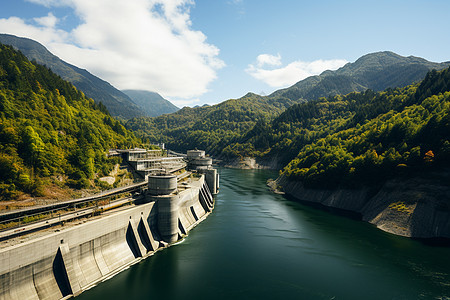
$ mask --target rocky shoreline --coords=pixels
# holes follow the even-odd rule
[[[250,157],[243,157],[241,158],[237,158],[232,160],[228,160],[223,162],[223,166],[227,168],[240,169],[271,169],[276,170],[281,168],[282,166],[279,165],[277,159],[265,159]]]
[[[358,189],[350,189],[340,188],[332,190],[305,188],[302,183],[283,176],[268,182],[272,190],[278,193],[284,193],[298,200],[320,204],[329,207],[350,211],[360,214],[362,220],[374,224],[380,229],[390,233],[402,236],[416,238],[450,238],[450,188],[446,180],[435,180],[435,178],[448,178],[448,173],[444,174],[435,174],[429,178],[416,177],[412,178],[397,178],[386,181],[383,185],[375,190],[368,187],[362,187]]]

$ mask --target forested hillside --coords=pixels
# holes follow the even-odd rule
[[[412,56],[404,57],[389,51],[382,52],[371,53],[361,57],[353,63],[349,63],[335,71],[326,71],[317,76],[312,76],[295,84],[288,88],[279,90],[268,96],[271,97],[283,97],[297,101],[301,99],[308,100],[315,100],[321,97],[326,97],[338,95],[343,95],[353,92],[363,92],[369,89],[376,91],[380,91],[390,88],[403,87],[421,81],[429,70],[440,70],[450,66],[450,62],[437,63],[428,61],[422,58]]]
[[[272,99],[269,101],[265,98],[255,94],[250,93],[239,99],[228,100],[213,106],[207,106],[192,108],[186,107],[172,114],[165,115],[154,118],[136,118],[129,120],[126,124],[127,128],[135,131],[138,136],[151,142],[165,142],[169,148],[182,151],[195,148],[204,149],[209,153],[215,155],[220,155],[225,147],[238,139],[244,134],[253,128],[257,122],[266,122],[279,114],[295,102],[285,99]]]
[[[449,63],[436,63],[415,57],[404,57],[388,51],[368,54],[336,71],[325,71],[320,75],[307,78],[286,89],[279,90],[268,96],[261,96],[250,93],[241,98],[229,100],[209,107],[184,108],[176,113],[155,118],[134,118],[126,123],[127,128],[134,130],[138,136],[153,142],[164,142],[172,149],[182,151],[197,147],[206,150],[217,157],[233,161],[237,158],[248,157],[257,157],[273,161],[281,167],[285,165],[298,154],[300,148],[318,138],[323,137],[341,128],[343,122],[355,112],[361,109],[358,99],[347,103],[339,95],[359,91],[364,93],[353,96],[357,99],[374,96],[376,91],[397,87],[402,87],[422,80],[430,69],[444,69]],[[286,108],[295,104],[298,105],[282,114]],[[317,100],[325,96],[329,96],[328,100]],[[316,100],[320,102],[307,103]]]
[[[301,181],[308,186],[334,187],[342,184],[348,186],[363,183],[368,184],[382,180],[401,172],[413,173],[426,171],[438,167],[446,167],[450,161],[450,68],[439,72],[431,71],[420,84],[398,89],[391,89],[378,93],[368,92],[361,94],[356,93],[345,96],[318,100],[313,106],[299,105],[289,110],[274,123],[275,128],[290,126],[308,128],[303,134],[296,134],[304,140],[303,145],[298,138],[296,143],[298,154],[283,170],[284,175]],[[313,114],[306,118],[302,117],[302,114]],[[313,122],[304,126],[304,122]],[[302,138],[306,134],[307,138]],[[275,131],[271,134],[276,135]]]
[[[93,184],[95,175],[107,174],[113,164],[105,156],[109,148],[134,146],[139,143],[138,139],[109,114],[105,106],[85,97],[83,93],[44,66],[31,62],[22,54],[11,47],[0,44],[0,199],[11,199],[23,193],[42,196],[45,186],[50,184],[69,185],[77,188],[86,187]]]
[[[93,75],[86,70],[79,68],[64,61],[51,53],[41,44],[33,40],[26,38],[22,38],[7,34],[0,34],[0,43],[11,46],[20,51],[30,60],[46,66],[64,79],[72,83],[88,97],[93,99],[97,103],[101,102],[107,107],[109,112],[114,116],[128,119],[133,117],[145,115],[139,107],[126,95],[107,82]]]

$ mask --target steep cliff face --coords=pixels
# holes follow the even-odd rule
[[[272,183],[272,187],[281,187],[284,192],[299,200],[317,203],[330,207],[348,210],[361,214],[362,220],[372,223],[382,230],[401,236],[420,238],[450,238],[450,188],[446,182],[449,176],[448,171],[434,174],[428,178],[411,178],[393,179],[386,182],[381,187],[376,189],[365,187],[358,189],[344,189],[326,190],[306,188],[300,182],[291,180],[282,176]]]

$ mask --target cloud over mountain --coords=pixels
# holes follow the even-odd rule
[[[57,26],[64,16],[57,17],[51,11],[48,15],[28,20],[12,17],[0,20],[0,31],[37,40],[43,44],[52,52],[66,61],[81,67],[110,82],[119,89],[137,89],[157,91],[170,98],[188,99],[200,96],[206,92],[209,84],[217,77],[216,72],[226,64],[218,58],[219,48],[207,42],[207,38],[202,32],[191,29],[190,8],[194,3],[189,0],[136,0],[132,1],[112,0],[66,0],[62,1],[48,0],[29,0],[50,8],[63,6],[73,9],[80,22],[71,30],[64,30]]]
[[[326,70],[334,70],[344,65],[348,62],[342,59],[328,60],[318,60],[310,62],[298,61],[291,62],[287,65],[282,67],[281,57],[279,53],[277,56],[266,54],[262,54],[257,57],[255,64],[250,64],[246,70],[246,72],[256,79],[260,80],[269,85],[276,88],[286,87],[291,85],[310,76],[317,75]]]

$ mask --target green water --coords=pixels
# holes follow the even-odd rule
[[[295,299],[450,299],[450,248],[424,245],[420,242],[385,233],[366,223],[336,215],[289,200],[270,192],[265,185],[266,179],[275,177],[276,173],[264,171],[220,169],[221,187],[213,214],[193,230],[185,241],[150,257],[80,295],[78,299]]]

